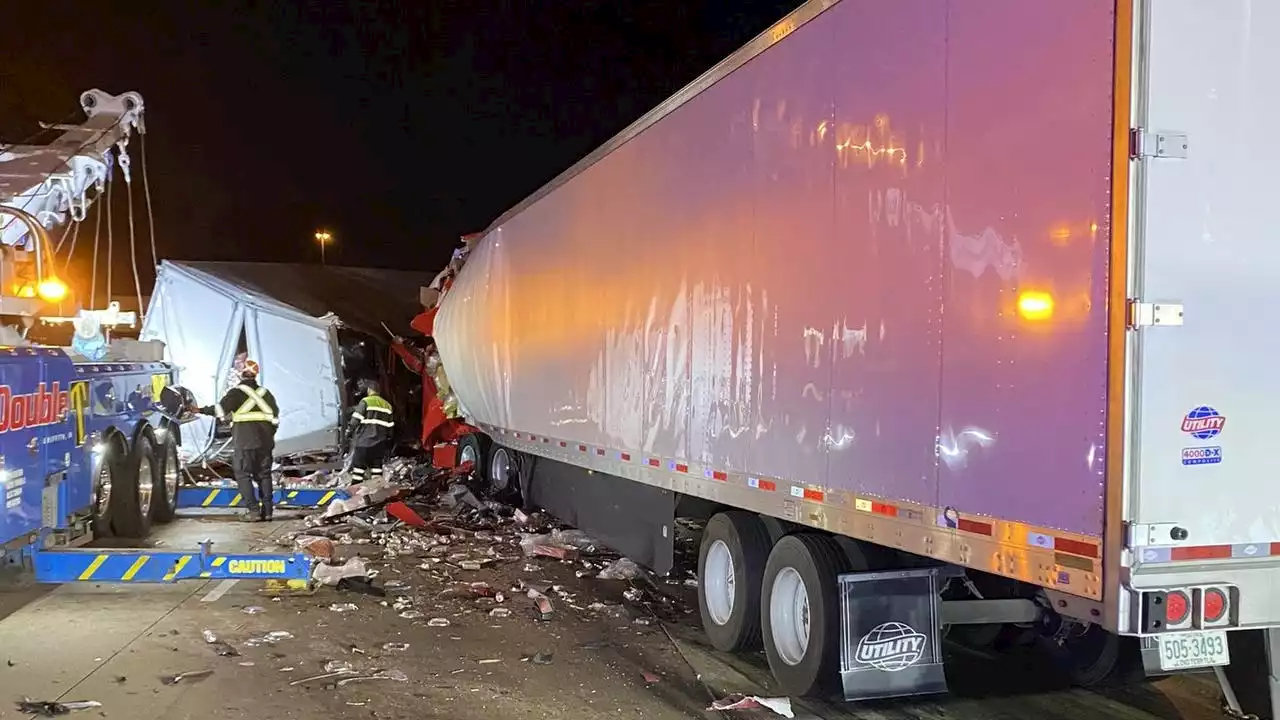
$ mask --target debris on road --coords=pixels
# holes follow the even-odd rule
[[[544,594],[534,589],[530,588],[527,592],[527,596],[534,601],[537,612],[536,616],[538,620],[546,621],[551,620],[554,615],[554,607],[548,597]]]
[[[409,678],[404,672],[397,670],[386,670],[377,672],[373,674],[346,678],[337,682],[336,685],[341,687],[354,682],[359,682],[373,680],[388,680],[398,682],[408,682]]]
[[[212,648],[217,655],[225,657],[237,657],[242,654],[233,646],[219,639],[217,635],[212,630],[206,629],[202,631],[202,636],[207,644]]]
[[[101,703],[97,701],[73,701],[69,702],[35,701],[26,699],[17,703],[18,712],[25,714],[46,717],[55,717],[70,714],[71,712],[101,707]]]
[[[600,580],[631,580],[636,579],[642,576],[644,572],[636,563],[627,558],[619,558],[599,572],[595,577]]]
[[[341,660],[331,660],[325,663],[323,670],[327,673],[352,673],[356,672],[355,668],[349,661]]]
[[[784,697],[767,698],[755,696],[734,695],[714,702],[708,709],[716,711],[747,710],[764,708],[772,711],[777,714],[787,718],[794,718],[790,698]]]
[[[294,637],[289,631],[273,631],[261,636],[250,638],[244,641],[244,645],[251,647],[257,647],[265,645],[274,645],[283,640],[291,639]]]
[[[166,685],[175,685],[181,682],[188,681],[193,681],[197,682],[211,676],[214,672],[211,668],[205,670],[191,671],[179,673],[173,675],[161,676],[160,681]]]
[[[540,651],[535,653],[522,656],[521,662],[528,662],[537,665],[548,665],[552,664],[554,653],[549,651]]]

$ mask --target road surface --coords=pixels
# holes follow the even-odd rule
[[[402,584],[383,599],[325,588],[309,595],[267,596],[260,583],[223,581],[161,586],[68,585],[49,590],[0,575],[0,719],[24,717],[15,707],[20,699],[100,702],[102,706],[72,715],[135,720],[241,718],[448,718],[452,720],[629,717],[654,719],[772,716],[766,710],[708,712],[712,699],[737,692],[769,696],[768,673],[761,656],[727,656],[708,649],[696,627],[696,614],[679,605],[659,607],[660,623],[642,606],[623,602],[629,583],[576,577],[577,565],[522,557],[510,534],[457,542],[447,552],[485,557],[491,545],[496,554],[513,558],[476,571],[462,571],[412,545],[388,562],[377,544],[342,546],[344,552],[368,555],[381,583]],[[1045,687],[1047,676],[1024,658],[995,661],[961,652],[950,670],[952,695],[859,705],[795,701],[794,712],[802,718],[973,720],[1218,719],[1217,691],[1210,678],[1173,678],[1112,695]],[[227,551],[271,547],[301,525],[297,520],[252,526],[208,517],[182,520],[159,531],[156,542],[177,549],[210,537]],[[509,590],[519,580],[558,586],[547,591],[556,609],[550,620],[536,621],[529,598]],[[240,656],[220,657],[201,635],[206,628],[238,650]],[[358,673],[302,682],[334,663],[347,663]],[[472,597],[465,588],[474,581],[504,592],[503,600]],[[213,674],[167,686],[161,677],[210,669]],[[281,630],[292,637],[254,646],[253,640]],[[337,682],[380,672],[384,678]],[[434,617],[450,621],[446,627],[432,627]],[[422,617],[400,617],[407,610],[420,612]]]

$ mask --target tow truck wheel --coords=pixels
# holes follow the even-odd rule
[[[113,528],[117,536],[134,539],[145,538],[150,528],[150,506],[155,487],[160,484],[159,470],[153,440],[149,433],[142,433],[136,440],[125,464],[125,471],[118,478],[112,494],[119,500],[120,513],[112,513]]]
[[[724,652],[758,649],[761,643],[760,592],[764,570],[771,546],[770,531],[758,515],[742,511],[730,511],[717,514],[710,519],[703,532],[700,548],[698,569],[699,585],[699,608],[704,631],[713,646]]]
[[[159,447],[158,452],[159,475],[162,480],[154,488],[151,504],[152,522],[165,523],[172,521],[176,517],[177,502],[181,470],[177,445],[173,433],[168,432]]]
[[[782,694],[797,696],[822,696],[836,686],[841,636],[840,612],[837,576],[847,570],[849,561],[838,543],[830,537],[813,534],[796,534],[782,538],[774,547],[766,564],[762,586],[761,617],[766,655],[771,670]]]
[[[99,538],[108,538],[116,536],[112,526],[113,517],[120,512],[114,490],[117,486],[116,479],[122,475],[121,464],[122,455],[116,442],[103,442],[100,450],[94,450],[93,523],[93,534]]]

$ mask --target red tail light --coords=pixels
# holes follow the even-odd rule
[[[1167,625],[1172,626],[1180,625],[1188,620],[1190,615],[1191,605],[1190,599],[1187,594],[1181,591],[1170,591],[1166,597],[1166,619]]]
[[[1216,588],[1210,588],[1205,591],[1203,595],[1203,616],[1205,621],[1209,623],[1216,623],[1222,620],[1227,612],[1228,604],[1226,595],[1220,590]]]

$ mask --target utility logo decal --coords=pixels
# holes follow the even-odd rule
[[[1182,431],[1199,440],[1207,440],[1217,436],[1222,432],[1225,425],[1226,418],[1211,406],[1203,405],[1193,409],[1184,416],[1181,427]]]
[[[1182,449],[1182,465],[1187,466],[1217,464],[1222,462],[1222,447],[1218,446],[1210,446],[1208,447],[1191,447]]]
[[[908,625],[897,622],[888,622],[877,626],[860,639],[856,649],[856,661],[886,672],[899,672],[917,663],[923,655],[927,639],[925,635],[918,632]]]

